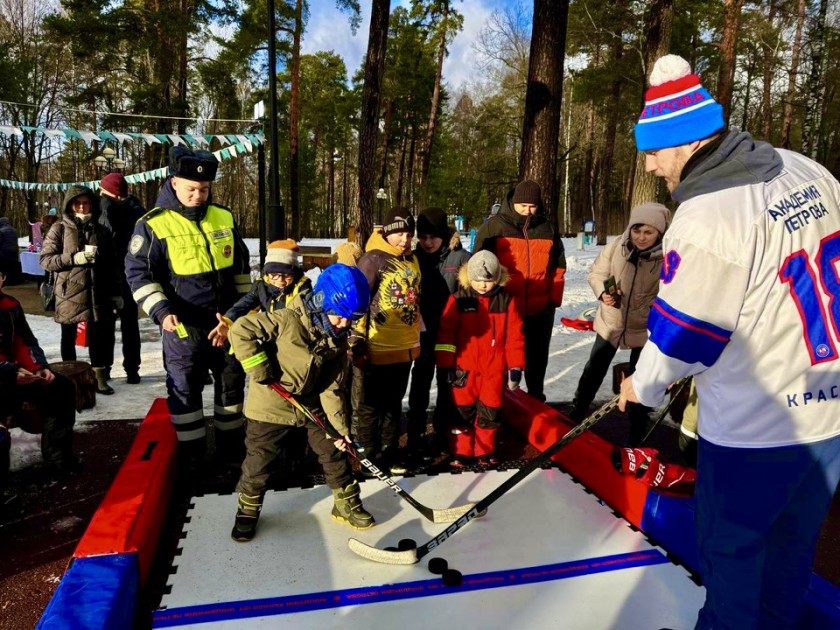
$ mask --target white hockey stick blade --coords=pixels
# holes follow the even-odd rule
[[[370,546],[354,538],[349,538],[348,543],[349,547],[353,552],[362,557],[369,560],[380,563],[396,565],[409,565],[416,564],[419,559],[417,556],[416,549],[412,549],[399,551],[389,551]]]
[[[435,523],[449,523],[454,522],[472,509],[475,505],[475,502],[444,509],[432,509],[433,521]]]

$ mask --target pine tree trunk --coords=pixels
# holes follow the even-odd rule
[[[349,168],[349,146],[347,136],[345,131],[342,161],[342,218],[339,237],[346,237],[348,229],[348,208],[350,203],[349,194],[348,170]]]
[[[762,104],[762,137],[769,142],[771,141],[772,121],[771,86],[776,63],[775,55],[779,42],[779,37],[776,40],[776,47],[772,47],[769,42],[763,42],[763,81]],[[771,0],[768,11],[767,21],[772,30],[777,11],[776,0]],[[749,101],[745,105],[745,109],[748,109]]]
[[[568,0],[534,0],[534,10],[525,106],[525,115],[520,156],[520,179],[532,179],[541,186],[543,204],[550,221],[555,222],[558,205],[556,178],[556,168],[561,114],[565,39],[568,11]]]
[[[803,126],[803,153],[812,158],[816,157],[818,146],[818,137],[819,118],[822,108],[824,86],[822,80],[822,70],[825,41],[825,24],[828,0],[821,0],[818,13],[813,28],[811,36],[811,67],[808,80],[806,99],[806,108]]]
[[[613,160],[619,108],[611,107],[608,111],[605,123],[603,151],[601,158],[600,176],[597,182],[596,202],[595,206],[598,218],[596,227],[599,245],[606,245],[606,237],[609,231],[609,211],[610,203],[609,194],[610,186],[614,176],[613,169]],[[607,62],[615,67],[619,67],[623,56],[623,43],[620,31],[613,41],[612,58]],[[620,98],[623,76],[615,71],[611,84],[609,95],[609,102],[617,103]],[[620,1],[616,3],[621,5]]]
[[[657,0],[651,4],[646,19],[646,45],[643,74],[645,78],[641,95],[639,110],[640,113],[644,105],[644,94],[650,73],[656,60],[668,52],[673,28],[674,10],[674,0]],[[646,171],[644,153],[638,152],[636,156],[636,161],[630,207],[636,206],[641,203],[656,200],[660,179],[653,174]]]
[[[417,132],[416,125],[412,122],[409,149],[407,159],[406,186],[405,205],[411,208],[415,208],[414,190],[415,164],[416,156]]]
[[[290,66],[291,79],[289,113],[289,186],[291,217],[291,238],[297,240],[301,238],[301,223],[299,177],[299,128],[300,106],[299,102],[301,37],[303,27],[302,16],[302,0],[296,0],[295,7],[295,18]]]
[[[579,186],[581,207],[580,205],[580,214],[581,222],[589,218],[594,219],[593,198],[594,158],[595,118],[595,110],[594,103],[589,102],[586,121],[584,146],[586,147],[584,156],[581,186]],[[581,223],[579,230],[584,229]],[[597,57],[597,49],[594,56]]]
[[[393,116],[393,100],[387,99],[383,105],[384,117],[382,140],[382,153],[380,159],[378,188],[384,188],[387,176],[388,158],[390,150],[390,140],[392,135],[391,131]]]
[[[754,76],[756,63],[754,55],[749,55],[749,60],[747,66],[747,77],[745,83],[746,87],[745,96],[741,126],[742,129],[749,129],[749,115],[751,111],[750,102],[752,91],[752,83]]]
[[[439,30],[436,72],[431,104],[431,109],[425,139],[420,151],[421,161],[421,166],[418,176],[418,185],[422,192],[430,169],[431,154],[438,114],[441,90],[442,68],[446,55],[446,43],[447,31],[445,27],[446,21],[449,14],[449,1],[445,0],[443,8],[443,13]]]
[[[354,222],[357,228],[356,237],[358,243],[363,247],[373,230],[373,215],[375,171],[375,157],[382,81],[383,77],[388,34],[390,0],[372,0],[372,9],[367,54],[365,64],[365,77],[362,95],[361,120],[359,139],[358,191],[359,202],[354,213]]]
[[[720,103],[724,111],[724,125],[728,128],[732,107],[732,101],[734,85],[734,77],[736,61],[736,45],[740,21],[740,14],[744,0],[724,0],[724,25],[720,48],[720,63],[716,96],[716,100]]]
[[[788,77],[788,85],[784,103],[782,129],[780,141],[781,148],[789,149],[791,145],[790,138],[793,116],[793,101],[796,90],[796,79],[798,72],[802,47],[802,34],[807,3],[806,0],[799,0],[797,14],[796,28],[793,42],[791,48],[791,65]]]

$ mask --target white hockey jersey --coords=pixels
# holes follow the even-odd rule
[[[773,447],[818,441],[840,435],[840,184],[825,168],[803,156],[754,141],[748,134],[732,132],[691,170],[672,194],[681,203],[664,238],[665,255],[660,290],[648,323],[650,340],[642,352],[632,383],[641,403],[658,407],[665,395],[667,386],[682,377],[695,374],[699,401],[698,428],[702,438],[727,447]]]

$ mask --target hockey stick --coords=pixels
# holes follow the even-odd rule
[[[438,509],[430,508],[420,503],[368,459],[364,455],[358,443],[354,442],[347,447],[347,452],[366,468],[418,511],[427,519],[435,523],[450,523],[455,521],[473,508],[474,504],[470,503],[445,509]],[[334,429],[301,403],[279,383],[270,383],[270,388],[280,395],[324,431],[333,440],[344,439]]]
[[[690,382],[690,378],[683,378],[685,379],[680,379],[672,389],[671,396],[668,402],[664,407],[657,415],[645,435],[639,443],[638,446],[642,446],[649,439],[653,432],[667,414],[674,402],[684,389]]]
[[[459,531],[512,488],[549,460],[557,452],[609,414],[618,404],[619,396],[617,395],[586,419],[541,453],[504,482],[441,533],[426,543],[414,549],[399,551],[390,551],[373,547],[353,538],[348,541],[350,549],[355,553],[367,559],[377,562],[389,564],[408,565],[416,563]]]

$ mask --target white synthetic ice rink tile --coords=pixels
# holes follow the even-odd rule
[[[564,578],[528,584],[515,583],[525,568],[564,563],[585,567],[605,557],[640,552],[659,561],[660,551],[560,470],[538,470],[494,504],[484,518],[475,520],[415,566],[393,566],[374,563],[356,556],[346,547],[349,536],[379,547],[396,546],[401,538],[411,538],[421,545],[446,528],[429,522],[376,479],[361,484],[365,507],[377,518],[378,526],[360,533],[331,519],[332,495],[326,485],[267,494],[256,538],[247,544],[233,542],[229,536],[236,507],[236,495],[197,497],[186,526],[182,555],[175,558],[176,573],[170,579],[171,593],[163,598],[155,627],[237,628],[346,628],[357,621],[366,628],[500,628],[626,629],[692,628],[705,591],[690,580],[685,569],[668,563],[610,569],[600,573],[565,574]],[[351,588],[362,594],[381,592],[377,587],[415,582],[423,583],[425,596],[391,601],[352,600],[366,603],[298,612],[238,618],[187,625],[188,619],[210,619],[199,606],[240,611],[247,605],[276,605],[277,598],[318,594],[330,605]],[[516,471],[408,477],[399,482],[416,499],[429,507],[442,508],[480,500]],[[493,578],[500,587],[477,590],[442,586],[440,578],[427,570],[427,560],[439,556],[463,574],[465,586],[475,574],[498,572]]]

